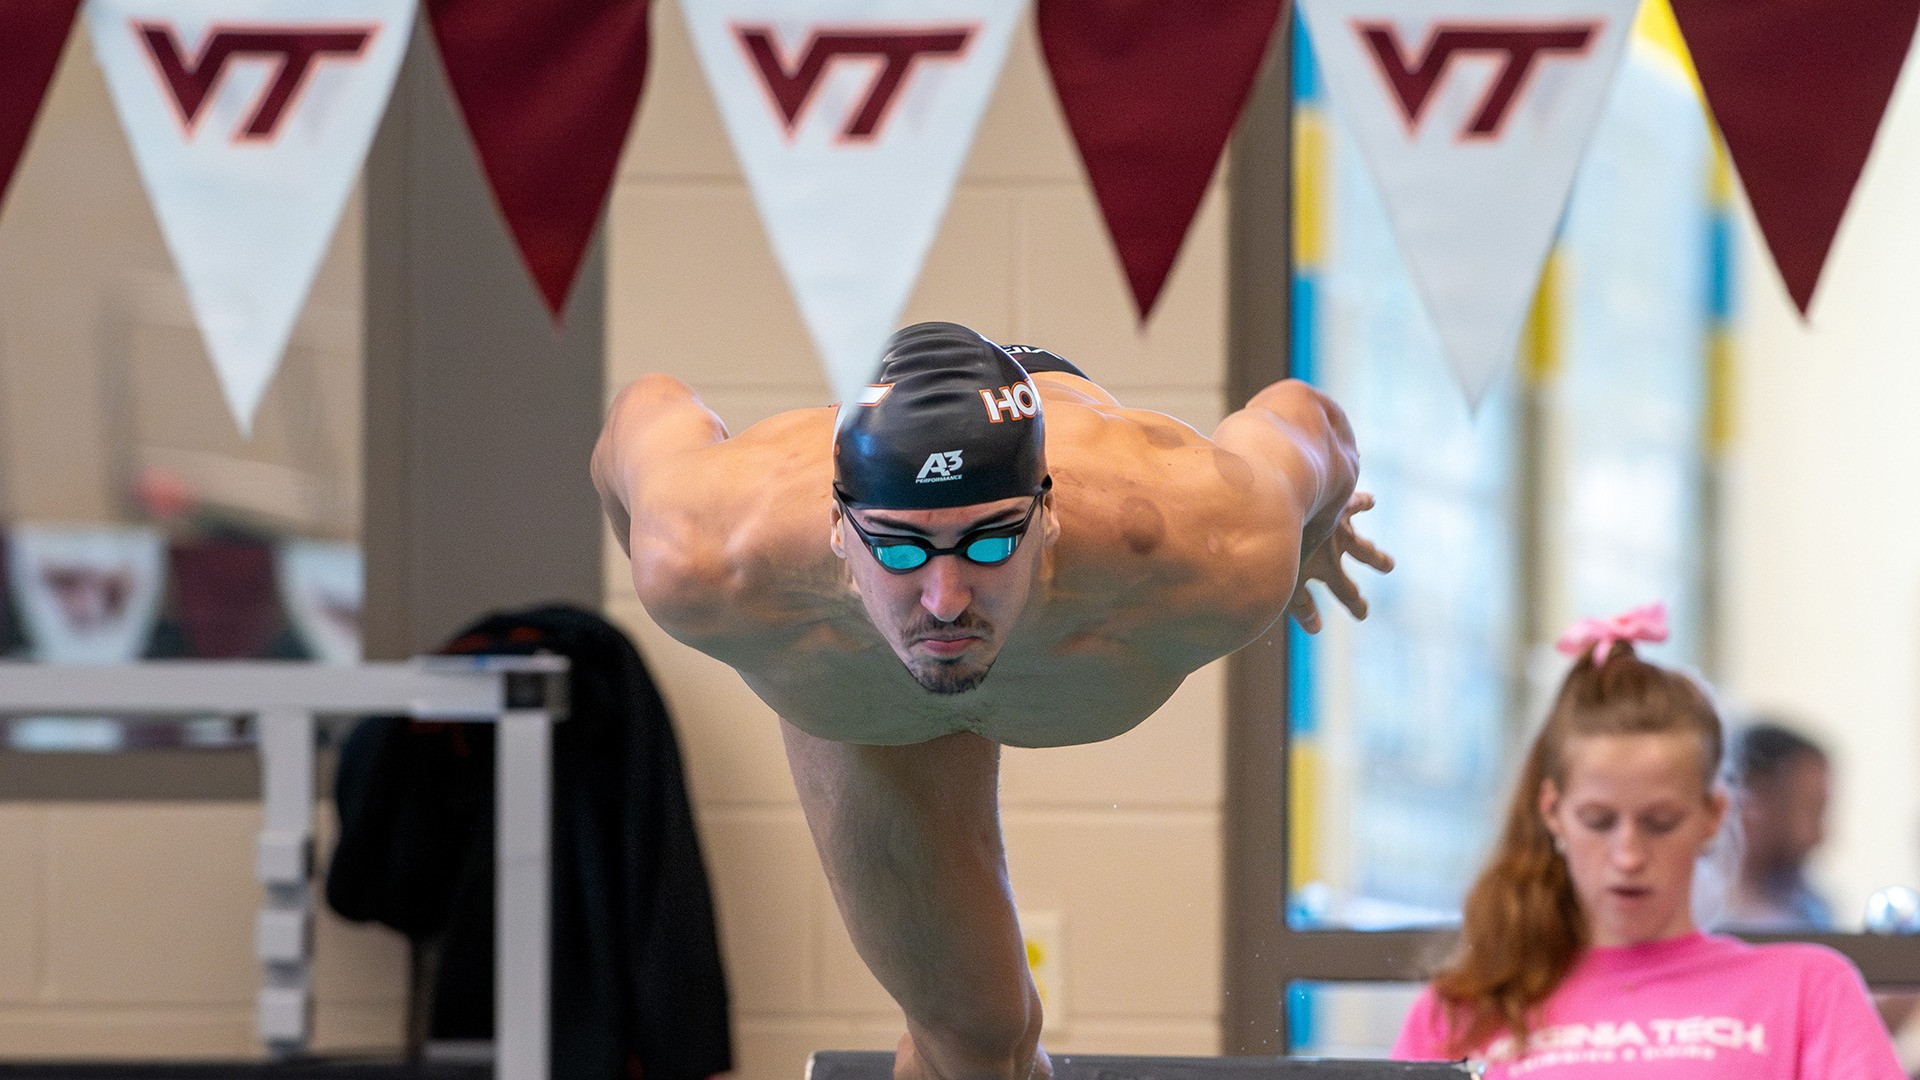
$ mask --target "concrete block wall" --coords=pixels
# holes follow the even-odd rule
[[[254,879],[253,851],[261,820],[257,803],[199,802],[0,803],[0,1061],[44,1058],[153,1060],[254,1058],[264,1052],[255,1034],[254,999],[260,972],[253,955],[253,926],[262,891]],[[406,956],[404,939],[381,928],[348,924],[322,910],[315,925],[315,1051],[379,1051],[401,1046],[404,1025]],[[320,806],[321,850],[329,848],[333,811]]]
[[[1056,1051],[1216,1054],[1219,1048],[1223,682],[1217,666],[1194,675],[1163,711],[1120,739],[1081,748],[1007,751],[1002,796],[1011,875],[1021,910],[1058,914],[1062,979],[1044,1043]],[[1044,345],[1073,360],[1127,403],[1161,409],[1209,432],[1224,409],[1225,279],[1224,192],[1216,182],[1152,320],[1141,327],[1028,26],[1019,35],[904,321],[936,318],[964,322],[999,340]],[[651,80],[609,210],[609,393],[645,372],[663,371],[688,381],[735,431],[782,410],[831,400],[803,324],[775,262],[674,4],[656,7]],[[743,1080],[797,1080],[808,1052],[820,1048],[891,1048],[904,1030],[897,1008],[863,967],[840,924],[788,776],[776,719],[728,668],[665,637],[638,605],[618,546],[608,545],[607,612],[635,635],[665,693],[678,727],[717,901],[735,1009],[738,1074]]]

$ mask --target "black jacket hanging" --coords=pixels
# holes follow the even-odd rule
[[[555,728],[553,758],[552,1079],[560,1080],[702,1080],[732,1068],[727,999],[712,904],[671,723],[644,664],[626,637],[599,616],[573,607],[555,606],[487,617],[449,643],[444,653],[558,653],[570,659],[570,717]],[[423,723],[378,717],[357,725],[342,750],[335,788],[342,829],[326,880],[328,903],[347,919],[379,921],[434,947],[431,1034],[446,1038],[491,1038],[493,1027],[493,731],[491,725]]]

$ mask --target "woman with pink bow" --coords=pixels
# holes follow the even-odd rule
[[[1722,727],[1707,689],[1690,675],[1641,659],[1635,644],[1666,640],[1666,611],[1658,603],[1606,619],[1583,619],[1557,643],[1575,661],[1525,759],[1496,850],[1466,898],[1458,951],[1426,988],[1405,1022],[1393,1056],[1403,1059],[1473,1059],[1485,1065],[1487,1080],[1537,1075],[1545,1080],[1624,1077],[1773,1080],[1905,1080],[1860,977],[1844,956],[1801,943],[1756,946],[1696,929],[1691,906],[1694,865],[1720,828],[1728,797],[1714,784],[1722,752]]]

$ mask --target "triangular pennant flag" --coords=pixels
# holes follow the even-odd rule
[[[362,551],[358,544],[298,539],[283,540],[275,551],[274,568],[281,601],[296,632],[314,659],[325,663],[354,664],[362,660],[362,620],[364,577]]]
[[[555,321],[560,318],[608,194],[643,89],[649,56],[648,0],[583,3],[578,0],[429,0],[429,14],[447,76],[498,204],[533,279]]]
[[[922,267],[1005,57],[1024,0],[682,0],[693,40],[770,239],[837,395],[850,401],[871,376]]]
[[[6,549],[9,587],[18,606],[34,660],[63,664],[125,663],[140,658],[152,634],[163,598],[165,543],[158,531],[146,528],[18,526]]]
[[[1672,5],[1710,106],[1762,232],[1791,297],[1804,317],[1920,20],[1920,0],[1673,0]]]
[[[279,362],[387,103],[410,34],[413,0],[88,0],[87,19],[98,59],[229,405],[241,430],[250,434],[253,416]]]
[[[1141,321],[1149,316],[1259,70],[1283,6],[1282,0],[1203,0],[1185,3],[1114,3],[1110,0],[1038,0],[1037,17],[1041,46],[1066,117],[1127,276]]]
[[[1302,9],[1333,105],[1353,134],[1381,194],[1402,252],[1461,387],[1475,407],[1515,355],[1520,329],[1561,217],[1579,163],[1618,70],[1637,0],[1302,0]]]
[[[40,106],[53,75],[78,8],[78,0],[7,0],[6,13],[0,20],[0,55],[7,58],[0,66],[0,206],[4,206],[4,199],[13,173],[26,144]]]

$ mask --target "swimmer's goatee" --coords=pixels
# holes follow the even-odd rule
[[[1044,421],[1040,400],[1026,369],[1002,348],[957,323],[928,322],[901,329],[889,339],[878,375],[859,400],[841,404],[854,412],[837,425],[834,450],[836,492],[848,506],[910,510],[965,506],[1036,495],[1047,480]]]

